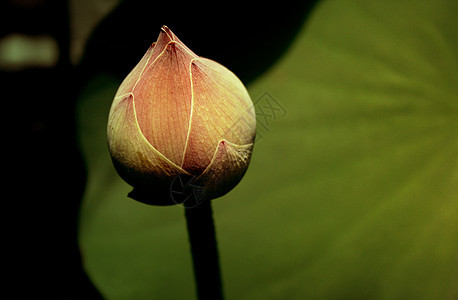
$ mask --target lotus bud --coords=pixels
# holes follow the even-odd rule
[[[205,199],[214,199],[225,194],[238,184],[247,170],[253,148],[256,126],[254,106],[246,89],[240,80],[230,71],[219,63],[196,55],[176,37],[169,28],[163,26],[157,41],[151,45],[143,57],[121,84],[116,94],[110,110],[107,131],[109,150],[115,167],[120,176],[135,189],[128,195],[137,200],[151,204],[166,205],[175,203],[170,194],[172,184],[177,177],[186,178],[187,182],[204,190]]]

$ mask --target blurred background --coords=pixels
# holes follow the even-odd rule
[[[257,110],[258,136],[250,167],[242,182],[226,196],[213,201],[225,294],[230,299],[458,299],[457,270],[458,130],[458,33],[458,1],[402,1],[334,0],[270,3],[252,7],[240,0],[222,4],[194,3],[183,4],[137,0],[60,0],[7,0],[0,3],[0,74],[4,104],[6,184],[4,229],[8,286],[17,298],[42,295],[49,299],[195,299],[194,283],[183,206],[151,207],[126,197],[131,188],[119,178],[112,166],[106,143],[106,123],[111,102],[119,84],[157,38],[161,25],[167,25],[196,54],[218,61],[234,72],[246,84]]]

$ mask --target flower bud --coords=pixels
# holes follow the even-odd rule
[[[189,182],[205,191],[205,199],[212,199],[226,194],[241,180],[249,164],[255,136],[256,124],[254,107],[246,89],[240,80],[229,70],[215,61],[197,56],[176,37],[168,27],[163,26],[157,41],[149,48],[144,56],[122,83],[116,94],[110,110],[107,131],[109,148],[115,168],[121,177],[135,189],[128,196],[143,202],[163,205],[174,204],[171,194],[171,186],[178,176],[189,178]]]

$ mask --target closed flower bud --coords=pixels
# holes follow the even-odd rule
[[[125,181],[135,188],[129,195],[134,199],[152,204],[174,204],[171,194],[171,185],[177,177],[185,177],[192,186],[200,187],[205,192],[205,199],[217,198],[227,193],[241,180],[248,166],[254,142],[256,122],[253,104],[244,85],[232,72],[215,61],[197,56],[176,37],[165,25],[158,38],[119,87],[110,110],[107,131],[109,148],[116,170]]]

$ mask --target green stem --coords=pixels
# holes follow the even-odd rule
[[[223,300],[222,282],[221,277],[215,230],[212,213],[211,201],[204,201],[199,205],[192,208],[185,208],[185,213],[189,238],[191,249],[198,299],[203,300],[209,299],[214,300]]]

